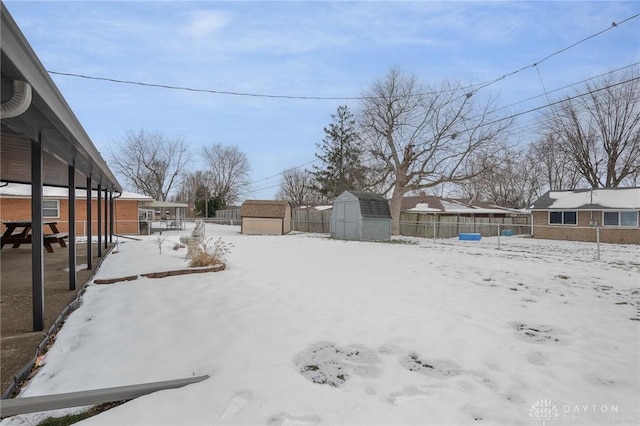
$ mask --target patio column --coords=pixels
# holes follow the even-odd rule
[[[104,244],[105,252],[108,248],[108,238],[107,236],[109,235],[108,228],[109,220],[108,222],[109,216],[109,210],[108,203],[109,199],[108,194],[108,189],[105,189],[104,210],[105,219],[104,220]]]
[[[76,214],[75,179],[75,165],[71,163],[68,167],[68,232],[69,240],[68,247],[69,279],[69,290],[76,290]]]
[[[42,136],[39,132],[36,140],[31,142],[31,220],[32,230],[31,234],[32,258],[32,297],[33,319],[33,331],[42,331],[44,328],[44,263],[43,230],[43,169]]]
[[[114,226],[114,202],[113,191],[111,191],[110,194],[110,227],[109,242],[111,243],[113,242]]]
[[[101,222],[102,218],[101,211],[101,194],[102,190],[101,183],[98,183],[97,190],[97,243],[98,241],[97,248],[97,256],[102,258],[102,237]]]
[[[92,183],[91,176],[88,176],[86,183],[87,187],[86,204],[86,208],[87,212],[86,217],[87,225],[86,229],[87,245],[87,269],[89,270],[93,269],[92,264]]]

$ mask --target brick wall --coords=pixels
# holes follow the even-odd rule
[[[139,202],[136,200],[129,200],[115,199],[114,230],[115,234],[139,234],[138,221],[138,210]],[[29,220],[31,217],[31,200],[27,198],[4,197],[0,199],[0,217],[2,221],[19,220]],[[87,218],[86,199],[76,199],[76,235],[83,236],[86,232],[86,224]],[[53,220],[58,222],[57,228],[62,232],[67,232],[69,229],[68,202],[67,198],[59,200],[59,216],[56,218],[46,218],[46,220]],[[97,235],[97,200],[93,198],[91,207],[92,221],[92,235]],[[104,235],[104,222],[105,218],[104,205],[104,199],[101,199],[102,216],[101,231]],[[3,224],[2,233],[7,228]],[[49,197],[45,200],[52,200]]]
[[[589,224],[592,218],[600,225],[602,220],[602,211],[594,211],[592,216],[590,211],[578,211],[578,225],[549,225],[548,216],[548,211],[536,211],[532,213],[533,219],[533,238],[578,241],[593,242],[597,242],[596,227]],[[607,243],[636,244],[640,244],[640,228],[600,226],[600,242]]]

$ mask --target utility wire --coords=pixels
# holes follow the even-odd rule
[[[517,117],[557,105],[569,101],[593,94],[605,90],[618,86],[636,81],[640,81],[640,76],[634,77],[627,80],[611,84],[584,92],[550,103],[519,112],[514,113],[506,117],[498,118],[485,123],[479,124],[476,128],[486,127],[503,121],[510,120]],[[383,155],[390,155],[390,152],[384,152]]]
[[[530,68],[536,67],[542,63],[553,57],[569,50],[580,44],[611,30],[627,22],[640,16],[640,13],[629,17],[617,23],[614,21],[609,27],[594,34],[588,36],[574,43],[569,46],[554,52],[539,60],[531,64],[525,66],[519,69],[506,74],[494,80],[480,86],[476,91],[477,91],[494,84],[511,76]]]
[[[545,93],[501,108],[502,109],[544,96],[547,96],[547,104],[520,112],[515,113],[505,117],[481,124],[479,127],[483,127],[503,121],[508,120],[546,108],[551,107],[564,102],[575,99],[620,85],[628,83],[633,81],[640,80],[640,77],[632,78],[628,80],[616,83],[556,101],[550,102],[548,94],[574,86],[607,75],[638,65],[640,61],[632,64],[578,82]],[[249,184],[253,184],[269,180],[286,174],[287,172],[298,169],[319,160],[317,158],[312,160],[291,168],[285,170],[281,172],[268,177],[249,182]],[[254,191],[259,191],[274,188],[280,186],[278,184],[253,190]],[[526,125],[525,122],[520,124]]]
[[[376,97],[359,96],[345,97],[309,96],[266,94],[194,88],[190,87],[161,84],[111,78],[91,76],[74,73],[70,73],[48,70],[48,73],[56,75],[103,81],[117,83],[186,91],[208,93],[220,95],[227,95],[277,99],[306,100],[355,100],[376,99]],[[476,92],[484,88],[492,85],[511,76],[530,68],[536,67],[547,60],[568,50],[582,43],[613,29],[627,22],[640,16],[640,13],[629,17],[617,23],[614,21],[611,26],[605,29],[584,38],[564,48],[554,52],[535,62],[503,75],[493,80],[475,85],[467,86],[473,89],[466,94],[467,97]],[[446,91],[422,93],[416,95],[434,94],[446,92]],[[460,90],[458,89],[452,89],[451,91]]]
[[[285,170],[281,172],[271,176],[264,178],[259,179],[251,182],[249,182],[249,184],[253,184],[264,181],[286,174],[286,173],[300,168],[304,166],[312,163],[318,161],[317,157],[316,159],[309,161],[305,163]]]
[[[575,86],[585,83],[589,81],[597,79],[602,77],[608,75],[630,68],[640,65],[640,62],[636,62],[598,75],[584,79],[580,81],[558,88],[552,90],[520,101],[515,102],[509,105],[504,106],[496,109],[495,112],[502,110],[542,97],[545,97],[553,93]],[[544,83],[543,86],[544,89]]]

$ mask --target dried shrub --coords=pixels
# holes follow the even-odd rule
[[[226,265],[226,256],[230,253],[230,249],[234,246],[230,243],[225,242],[219,237],[215,242],[211,236],[191,250],[191,259],[189,265],[191,267],[212,266],[220,264]]]
[[[182,248],[183,248],[187,247],[185,245],[180,243],[176,243],[173,247],[173,250],[177,251],[178,250]]]

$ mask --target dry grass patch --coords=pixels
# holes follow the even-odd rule
[[[192,248],[190,253],[191,259],[189,265],[191,267],[198,267],[220,265],[218,264],[226,265],[226,257],[230,252],[233,245],[224,241],[220,237],[214,241],[215,240],[211,237],[203,241],[203,242]]]

